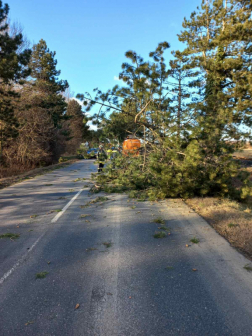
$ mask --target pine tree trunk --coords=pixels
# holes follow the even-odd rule
[[[181,122],[181,116],[182,100],[182,95],[181,80],[181,76],[179,76],[179,89],[178,100],[178,104],[177,121],[177,135],[179,141],[180,139]]]

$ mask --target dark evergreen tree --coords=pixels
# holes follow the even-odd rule
[[[65,124],[66,128],[70,131],[69,135],[69,139],[67,143],[67,147],[66,151],[71,154],[75,154],[77,149],[81,146],[80,145],[87,135],[87,134],[89,127],[87,124],[88,120],[87,116],[83,113],[82,108],[82,107],[76,100],[72,99],[68,102],[67,111],[66,115],[69,119]]]
[[[195,117],[194,114],[194,110],[192,104],[192,100],[194,100],[194,105],[196,99],[194,95],[194,91],[190,86],[190,79],[198,74],[188,69],[187,68],[188,57],[183,56],[177,51],[175,59],[174,59],[169,62],[170,67],[169,72],[169,77],[166,83],[170,87],[170,91],[172,95],[171,100],[171,109],[173,110],[175,121],[174,134],[177,138],[177,141],[181,144],[188,141],[192,128],[195,126],[194,121]],[[175,55],[174,51],[172,55]]]
[[[22,84],[24,79],[29,75],[30,71],[27,66],[29,62],[31,51],[28,49],[18,52],[20,46],[23,42],[23,38],[22,34],[18,34],[12,37],[8,34],[8,28],[7,19],[9,11],[9,6],[0,1],[0,157],[2,157],[2,148],[7,142],[7,141],[12,139],[18,135],[18,124],[14,114],[14,103],[18,95],[17,90],[17,86]]]
[[[33,84],[34,86],[33,90],[45,95],[44,99],[40,107],[46,109],[51,117],[54,123],[55,127],[61,128],[61,123],[65,118],[65,114],[67,106],[65,99],[62,94],[69,86],[67,80],[59,80],[59,78],[61,71],[56,69],[57,64],[57,60],[55,58],[56,53],[49,50],[45,41],[42,38],[39,43],[33,46],[32,54],[30,63],[31,73],[32,78],[35,80]]]
[[[192,13],[189,20],[185,19],[183,25],[184,29],[179,36],[179,40],[186,43],[186,47],[182,54],[190,58],[188,65],[191,69],[200,69],[202,76],[194,82],[198,85],[201,81],[201,87],[199,93],[202,98],[201,104],[197,105],[200,117],[199,122],[204,124],[204,136],[215,133],[218,138],[228,140],[235,139],[239,139],[243,136],[247,136],[239,125],[246,125],[251,127],[252,123],[251,92],[251,44],[252,32],[251,5],[249,1],[227,0],[203,1],[200,7],[197,11]]]

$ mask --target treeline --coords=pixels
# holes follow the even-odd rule
[[[8,20],[9,6],[0,2],[0,160],[2,177],[12,171],[17,171],[37,166],[46,165],[57,162],[62,153],[75,154],[81,143],[89,136],[87,123],[88,119],[82,111],[81,105],[69,95],[69,85],[67,81],[58,79],[61,72],[57,68],[56,53],[49,49],[46,42],[42,39],[30,49],[27,41],[18,25],[10,25]]]
[[[128,188],[143,192],[152,199],[167,197],[188,197],[194,195],[206,195],[229,196],[245,198],[252,193],[248,175],[239,169],[239,164],[231,157],[234,150],[244,142],[251,139],[252,111],[251,97],[252,93],[252,39],[251,0],[203,0],[201,4],[182,25],[183,29],[177,37],[186,47],[181,51],[173,51],[168,65],[165,60],[165,53],[170,46],[168,42],[161,43],[149,55],[149,60],[145,60],[134,51],[127,51],[125,55],[127,59],[118,78],[124,83],[121,87],[117,85],[106,92],[96,89],[96,97],[78,95],[87,105],[87,111],[98,103],[101,107],[100,113],[96,115],[98,123],[106,136],[121,141],[129,134],[134,134],[143,140],[143,155],[130,159],[122,157],[117,160],[117,170],[108,170],[108,174],[99,177],[123,188]]]

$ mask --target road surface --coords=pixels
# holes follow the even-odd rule
[[[4,189],[0,193],[0,235],[10,232],[20,235],[19,239],[0,239],[0,336],[64,335],[85,336],[92,335],[107,336],[218,335],[252,335],[252,274],[243,268],[249,261],[237,252],[200,217],[186,206],[181,200],[167,200],[160,202],[140,202],[130,199],[124,194],[89,194],[90,175],[97,170],[92,161],[83,160],[67,167]],[[152,222],[159,217],[165,220],[166,231],[159,229],[164,225]],[[166,232],[166,237],[157,239],[152,236],[157,232]],[[98,197],[108,197],[100,202],[91,202]],[[197,245],[189,242],[194,237],[200,241]],[[42,279],[35,277],[42,272],[47,272]]]

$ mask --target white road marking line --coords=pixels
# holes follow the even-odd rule
[[[24,256],[20,259],[17,262],[9,271],[4,274],[2,278],[0,278],[0,285],[14,272],[16,268],[20,266],[21,264],[25,259],[28,255],[34,248],[45,234],[47,232],[44,232],[35,242],[30,248]],[[68,208],[77,198],[81,193],[84,190],[82,189],[73,197],[67,205],[63,208],[61,212],[56,215],[52,220],[51,223],[55,223],[64,213]]]
[[[0,280],[0,285],[11,275],[18,266],[20,266],[20,265],[25,259],[28,255],[38,243],[45,234],[45,233],[41,235],[30,248],[27,252],[22,258],[18,260],[16,264],[7,272],[6,272]]]
[[[72,203],[76,200],[78,196],[82,193],[83,189],[81,189],[69,202],[62,210],[62,211],[57,214],[52,220],[51,223],[55,223],[64,213]]]

